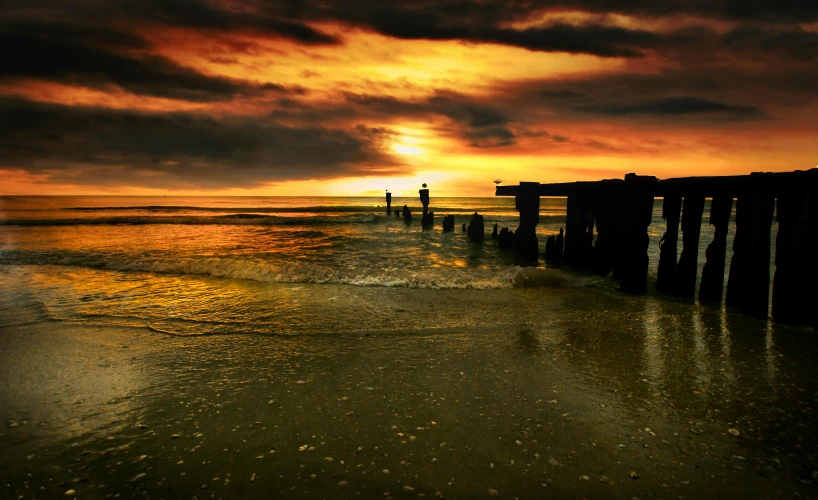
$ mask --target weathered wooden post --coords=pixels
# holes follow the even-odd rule
[[[681,256],[677,265],[674,288],[674,293],[679,296],[691,298],[695,296],[698,258],[698,250],[702,218],[705,200],[703,195],[696,193],[689,193],[684,196],[681,227],[683,235],[683,248]]]
[[[536,229],[539,220],[540,202],[539,190],[540,186],[540,182],[521,182],[519,190],[515,198],[516,207],[520,215],[519,224],[514,236],[514,251],[520,257],[527,260],[536,261],[538,257],[539,250]]]
[[[807,261],[806,283],[815,283],[818,278],[818,260],[814,257],[815,251],[818,247],[818,180],[814,180],[817,174],[813,169],[813,179],[809,190],[807,228],[807,239],[806,248],[810,251],[806,255]],[[811,306],[811,323],[814,329],[818,329],[818,307]],[[814,305],[818,300],[818,290],[814,287],[810,287],[809,294],[810,304]]]
[[[434,213],[428,211],[428,207],[430,202],[429,191],[424,182],[423,188],[419,190],[420,200],[422,204],[423,210],[421,222],[423,228],[428,228],[433,227],[434,223]]]
[[[810,261],[814,259],[815,248],[810,248],[809,219],[809,210],[812,200],[810,195],[805,189],[789,185],[779,196],[777,202],[777,210],[778,232],[776,240],[775,272],[773,284],[772,311],[774,321],[792,324],[809,324],[811,311],[815,306],[811,291],[813,287],[805,283],[815,283],[808,278],[812,265]]]
[[[483,241],[484,237],[484,218],[475,211],[467,229],[467,233],[470,239],[475,242],[479,242]]]
[[[588,210],[589,198],[587,193],[584,189],[577,187],[568,195],[565,234],[565,242],[564,257],[566,261],[573,266],[578,267],[584,267],[585,264],[584,259],[587,254],[584,247],[586,237],[588,222]]]
[[[740,308],[741,314],[759,318],[767,318],[769,310],[771,236],[770,232],[774,213],[775,201],[774,197],[762,194],[756,194],[752,196],[752,227],[750,236],[746,284]]]
[[[621,199],[622,181],[600,181],[601,188],[594,200],[595,223],[597,230],[597,238],[593,248],[591,265],[593,272],[600,274],[607,274],[617,265],[620,257],[621,251],[619,242],[622,236],[619,226],[621,218]]]
[[[587,231],[583,236],[583,240],[581,244],[581,248],[583,252],[582,260],[584,265],[589,267],[593,264],[594,250],[594,229],[599,208],[598,203],[599,194],[595,189],[590,195],[587,214]]]
[[[715,226],[715,232],[714,239],[706,249],[706,262],[703,269],[699,295],[699,300],[720,302],[722,299],[724,284],[725,258],[726,254],[728,226],[732,210],[733,198],[729,195],[720,195],[712,197],[710,213],[710,224]]]
[[[677,258],[677,248],[678,234],[682,201],[681,195],[675,194],[666,194],[663,200],[662,217],[666,222],[667,226],[666,231],[660,241],[660,257],[657,274],[657,290],[663,292],[669,293],[673,291],[675,287]]]
[[[386,194],[386,211],[387,215],[391,215],[392,214],[391,207],[391,201],[392,195],[387,189]]]
[[[647,228],[652,220],[654,198],[652,194],[659,179],[652,176],[640,176],[632,173],[625,176],[625,185],[623,190],[624,204],[623,216],[624,232],[622,263],[620,277],[620,290],[630,293],[646,293],[649,258],[647,254],[650,239],[647,233]]]
[[[406,204],[403,207],[402,211],[402,215],[405,223],[407,223],[407,224],[412,222],[412,216],[411,211]]]
[[[725,299],[725,305],[739,307],[743,301],[743,295],[746,290],[747,266],[747,261],[750,250],[750,246],[752,226],[751,195],[741,191],[736,200],[736,230],[733,245],[733,254],[729,270],[727,289]]]

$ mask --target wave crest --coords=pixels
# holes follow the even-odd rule
[[[310,262],[272,262],[257,258],[241,258],[201,257],[169,259],[129,254],[117,254],[93,252],[29,252],[14,250],[0,251],[0,264],[11,265],[49,265],[81,267],[94,269],[127,272],[147,272],[179,275],[204,276],[265,282],[288,283],[340,284],[362,286],[441,289],[497,289],[527,287],[573,287],[590,285],[596,282],[595,278],[574,275],[564,271],[552,269],[526,268],[510,265],[488,268],[446,267],[413,270],[398,266],[378,269],[336,269]]]

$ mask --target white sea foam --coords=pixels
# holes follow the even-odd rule
[[[567,287],[586,286],[596,282],[595,278],[574,275],[560,270],[530,268],[507,265],[490,268],[440,267],[428,269],[407,269],[399,266],[383,268],[364,267],[336,269],[320,264],[308,262],[271,262],[258,258],[225,258],[221,257],[172,259],[123,254],[113,254],[98,252],[24,252],[11,250],[0,252],[0,264],[13,265],[46,265],[69,266],[124,272],[143,272],[180,275],[201,276],[280,283],[342,284],[360,286],[444,289],[497,289],[517,287]]]

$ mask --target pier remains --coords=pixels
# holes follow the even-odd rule
[[[771,229],[774,217],[778,224],[775,252],[775,273],[772,283],[772,318],[779,323],[818,325],[818,291],[815,286],[818,276],[818,169],[778,173],[753,173],[748,175],[674,178],[662,180],[652,176],[628,174],[622,179],[545,184],[524,181],[517,186],[496,186],[496,196],[514,196],[520,216],[519,226],[514,233],[513,250],[524,258],[537,260],[538,244],[535,232],[539,217],[539,197],[567,197],[563,261],[575,268],[606,274],[612,271],[622,291],[639,294],[648,292],[648,227],[652,222],[654,199],[662,198],[662,217],[667,223],[661,243],[656,290],[690,298],[696,298],[698,249],[706,199],[710,199],[709,223],[715,227],[714,239],[707,247],[698,296],[701,301],[721,302],[737,307],[745,315],[766,319],[770,310],[770,289]],[[729,223],[735,201],[736,230],[726,292],[723,287]],[[676,255],[680,224],[682,243],[682,255]]]

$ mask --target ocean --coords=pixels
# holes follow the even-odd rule
[[[518,218],[513,198],[432,198],[431,209],[436,215],[435,229],[421,229],[419,199],[393,198],[393,210],[407,204],[416,215],[412,225],[386,212],[383,198],[356,197],[10,197],[0,198],[0,279],[7,283],[0,306],[8,312],[5,321],[16,324],[47,319],[149,327],[176,334],[197,334],[233,331],[271,333],[269,318],[256,313],[257,291],[216,302],[205,277],[225,278],[231,284],[245,279],[256,283],[341,285],[422,289],[497,289],[535,287],[612,285],[595,276],[568,273],[548,268],[541,258],[537,266],[522,264],[488,237],[494,224],[516,230]],[[546,238],[564,226],[566,206],[563,198],[542,198],[538,234],[542,254]],[[660,239],[666,226],[661,219],[661,200],[657,200],[650,235],[651,276],[655,279]],[[472,243],[461,229],[475,211],[485,216],[486,240],[481,244]],[[704,250],[712,239],[712,227],[704,223],[700,243],[700,270],[704,263]],[[441,231],[442,216],[454,214],[457,230],[447,233]],[[169,306],[181,303],[195,304],[182,314]]]
[[[393,210],[407,204],[417,216],[412,224],[385,213],[384,200],[375,198],[85,197],[0,197],[0,424],[0,498],[419,498],[562,498],[750,498],[813,497],[818,478],[818,366],[813,362],[818,343],[813,330],[745,317],[724,306],[652,293],[641,296],[620,293],[611,277],[518,262],[489,238],[476,245],[459,228],[476,211],[485,216],[487,235],[494,224],[517,228],[513,198],[432,198],[436,227],[421,229],[418,199],[393,198]],[[565,223],[565,200],[543,198],[538,232],[540,246]],[[665,228],[658,200],[649,230],[650,283],[655,282],[660,240]],[[699,277],[706,247],[714,237],[706,206],[699,255]],[[441,232],[441,219],[454,213],[456,231]],[[727,264],[734,230],[731,222]]]

